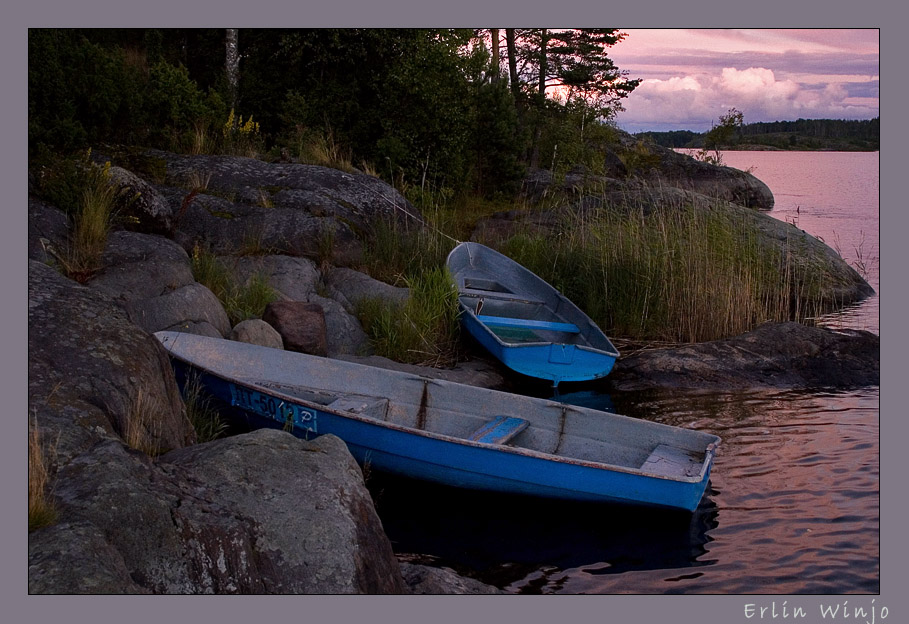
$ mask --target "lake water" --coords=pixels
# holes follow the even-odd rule
[[[431,565],[447,566],[514,593],[691,594],[831,594],[876,593],[880,591],[879,490],[879,386],[841,392],[815,391],[695,394],[677,393],[670,399],[640,395],[604,396],[593,386],[564,386],[558,399],[717,434],[723,438],[706,496],[694,514],[635,509],[609,505],[582,505],[471,493],[380,477],[370,480],[381,518],[398,554]],[[879,292],[878,153],[728,152],[722,155],[726,165],[751,171],[772,189],[777,203],[770,214],[821,238],[866,275],[870,284]],[[848,310],[822,319],[823,325],[879,331],[879,294]]]

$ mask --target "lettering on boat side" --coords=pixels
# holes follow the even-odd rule
[[[299,427],[317,434],[317,412],[281,400],[253,390],[234,385],[230,385],[231,404],[245,410],[250,411],[284,424],[288,426]]]
[[[889,608],[876,605],[876,599],[872,599],[870,603],[852,604],[847,600],[837,603],[820,603],[818,612],[812,611],[803,606],[790,606],[787,600],[779,604],[775,601],[762,605],[754,603],[749,603],[744,606],[744,615],[747,620],[756,619],[804,619],[809,618],[809,613],[814,613],[820,617],[810,621],[835,620],[841,619],[853,621],[857,624],[875,624],[879,621],[886,620],[889,616]]]

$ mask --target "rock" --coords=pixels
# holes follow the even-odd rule
[[[215,593],[334,594],[366,593],[371,594],[403,593],[405,589],[389,540],[385,535],[358,467],[343,442],[328,434],[308,443],[282,431],[261,430],[248,434],[186,449],[163,456],[162,465],[171,465],[173,474],[187,474],[187,497],[176,512],[174,520],[195,562],[195,584]]]
[[[369,341],[358,320],[338,300],[343,296],[329,287],[325,289],[337,299],[329,299],[318,294],[322,289],[322,276],[311,259],[279,255],[266,256],[233,258],[223,257],[219,259],[230,269],[234,279],[239,282],[245,282],[256,274],[263,276],[276,293],[280,301],[306,302],[316,304],[322,309],[326,330],[326,353],[332,357],[343,354],[361,354],[370,351]],[[358,275],[362,274],[344,269],[332,269],[331,273],[338,271],[347,271]]]
[[[66,247],[69,234],[69,220],[64,212],[44,202],[30,197],[28,201],[28,258],[46,263],[54,261],[54,256],[51,249],[61,253]]]
[[[280,594],[405,593],[399,567],[354,460],[341,440],[329,435],[307,442],[281,431],[267,429],[170,452],[154,461],[114,440],[94,445],[60,468],[54,490],[63,520],[58,525],[34,531],[29,538],[29,588],[36,593],[83,593],[110,592],[171,594]]]
[[[268,304],[263,315],[263,320],[273,326],[282,337],[285,349],[315,355],[326,356],[328,352],[325,317],[322,307],[317,304],[304,302],[280,301]]]
[[[321,275],[312,259],[282,255],[266,255],[262,256],[231,257],[227,256],[219,257],[219,261],[223,263],[230,271],[234,280],[238,283],[245,283],[256,274],[265,277],[268,283],[276,292],[281,300],[294,301],[308,301],[316,292],[320,285]]]
[[[378,218],[401,220],[405,218],[404,211],[419,217],[419,212],[391,186],[373,176],[345,172],[335,169],[313,165],[278,163],[269,163],[255,159],[232,156],[180,155],[152,150],[153,154],[167,162],[167,181],[182,186],[194,172],[209,175],[208,190],[241,194],[247,197],[258,197],[262,191],[267,192],[275,208],[306,212],[318,217],[331,216],[354,224],[359,229],[368,230]]]
[[[256,159],[228,156],[185,156],[152,150],[149,154],[166,162],[167,171],[166,182],[173,186],[185,186],[192,177],[201,174],[208,177],[207,188],[194,197],[179,221],[177,239],[187,250],[197,243],[206,245],[217,254],[235,253],[250,245],[277,253],[316,258],[342,266],[356,266],[362,262],[362,246],[357,235],[367,235],[380,219],[413,223],[419,212],[392,187],[369,175],[349,173],[325,167],[288,163],[267,163]],[[170,191],[161,190],[169,199],[172,210],[181,212],[187,193],[175,189]]]
[[[402,304],[409,296],[409,289],[404,287],[397,287],[375,279],[361,272],[348,268],[338,267],[327,271],[323,276],[324,283],[331,296],[343,305],[349,313],[355,314],[359,303],[367,299],[375,299]]]
[[[315,258],[339,265],[356,265],[362,262],[363,249],[362,244],[348,224],[332,217],[314,216],[308,212],[292,208],[266,207],[237,203],[219,196],[200,194],[194,197],[180,219],[175,238],[188,252],[198,245],[218,255],[279,254]],[[177,200],[184,201],[181,195]]]
[[[210,335],[210,327],[215,330],[217,337],[226,337],[231,329],[230,321],[221,303],[209,289],[201,284],[194,282],[160,296],[140,301],[131,301],[124,305],[132,321],[150,333],[163,330],[188,331]]]
[[[239,323],[232,329],[230,337],[231,340],[279,349],[283,349],[283,341],[281,336],[271,325],[260,319],[249,319]]]
[[[57,450],[62,462],[95,440],[119,436],[125,439],[133,437],[145,447],[161,451],[180,447],[193,440],[194,435],[186,418],[168,357],[157,340],[131,323],[122,310],[103,294],[75,283],[44,264],[29,261],[28,336],[29,412],[39,418],[39,427],[52,429],[47,434],[53,439],[54,429],[75,424],[83,428],[79,434],[62,438]]]
[[[339,357],[343,355],[365,355],[371,353],[372,348],[369,339],[357,318],[350,313],[337,301],[314,294],[309,297],[308,301],[321,307],[324,315],[326,330],[326,348],[328,357]]]
[[[187,253],[172,240],[160,236],[124,231],[115,231],[110,233],[101,261],[103,268],[90,279],[87,285],[102,292],[123,303],[135,303],[165,295],[195,282]]]
[[[401,563],[401,569],[405,582],[413,594],[423,595],[427,594],[436,595],[458,594],[463,595],[481,595],[504,594],[505,592],[495,587],[467,577],[461,576],[449,568],[439,568],[410,563]]]
[[[149,594],[149,590],[135,583],[132,579],[121,554],[108,542],[100,529],[87,522],[64,522],[56,525],[42,529],[29,539],[28,552],[28,591],[30,595],[39,594],[71,595],[76,594]]]
[[[110,170],[111,182],[119,188],[118,202],[116,208],[119,218],[127,227],[149,233],[162,234],[169,234],[174,226],[172,206],[149,184],[131,172],[117,166],[112,166]]]
[[[611,388],[622,391],[645,390],[705,389],[726,390],[756,388],[845,388],[878,385],[880,381],[880,337],[867,331],[826,329],[789,322],[785,323],[767,323],[750,332],[731,339],[642,352],[620,358],[608,379]]]

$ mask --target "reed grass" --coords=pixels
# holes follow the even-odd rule
[[[52,457],[55,452],[56,445],[49,445],[42,440],[42,435],[35,416],[29,424],[28,459],[28,531],[31,532],[36,529],[54,524],[57,520],[58,514],[55,504],[49,494],[51,478],[50,466]]]
[[[743,333],[766,321],[806,320],[821,308],[821,283],[805,252],[795,241],[788,241],[781,251],[762,242],[748,215],[689,205],[666,208],[648,213],[642,208],[602,209],[584,214],[568,213],[555,237],[525,232],[510,238],[503,246],[503,252],[544,278],[588,313],[602,328],[625,338],[685,342],[709,341]]]
[[[349,173],[353,173],[357,171],[352,162],[352,154],[351,150],[343,147],[335,138],[333,133],[330,129],[324,132],[307,134],[298,144],[299,158],[300,162],[337,169]]]

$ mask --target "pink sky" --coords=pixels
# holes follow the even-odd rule
[[[746,123],[804,118],[867,119],[879,116],[879,30],[873,29],[622,29],[629,36],[610,50],[610,56],[619,68],[628,71],[629,77],[642,79],[642,83],[624,102],[625,109],[615,120],[621,128],[631,132],[650,130],[707,130],[720,116],[733,107],[744,113]]]

